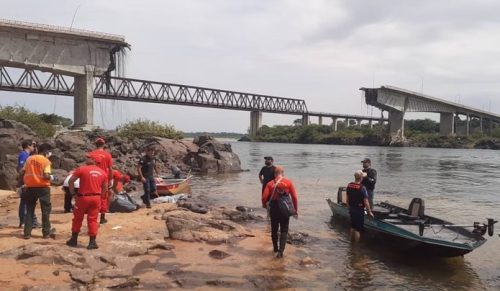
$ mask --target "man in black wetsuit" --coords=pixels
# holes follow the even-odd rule
[[[362,172],[366,173],[361,183],[365,186],[368,193],[368,198],[370,206],[370,208],[373,208],[374,193],[375,185],[377,181],[377,171],[371,167],[371,160],[368,158],[366,158],[361,161],[363,168]]]
[[[260,170],[259,175],[259,179],[262,185],[262,192],[260,193],[263,193],[267,183],[275,178],[275,167],[273,164],[274,160],[271,156],[267,156],[265,157],[264,158],[265,162],[265,166]]]

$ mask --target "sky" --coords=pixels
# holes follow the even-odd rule
[[[380,111],[365,104],[360,87],[395,86],[500,114],[500,17],[500,1],[427,0],[415,1],[385,0],[375,1],[293,0],[157,0],[43,0],[3,1],[0,18],[55,25],[83,29],[123,35],[132,48],[127,54],[125,77],[294,98],[305,99],[309,111],[380,116]],[[171,125],[181,131],[232,132],[245,133],[249,128],[250,112],[217,109],[104,100],[96,99],[94,119],[99,127],[112,128],[129,121],[144,118]],[[4,92],[0,92],[0,105],[22,105],[41,113],[53,113],[73,118],[73,101],[72,97]],[[263,113],[263,125],[291,124],[300,116]],[[438,114],[408,114],[407,118],[438,118]]]

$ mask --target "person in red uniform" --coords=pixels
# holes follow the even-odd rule
[[[101,161],[95,164],[107,173],[108,181],[108,185],[111,185],[113,161],[110,153],[104,149],[105,144],[105,140],[99,137],[95,141],[96,149],[89,153],[92,157],[96,157]],[[100,216],[100,224],[103,224],[107,222],[105,215],[108,209],[109,203],[109,199],[110,192],[108,188],[106,194],[102,198],[100,210],[101,215]]]
[[[279,195],[272,195],[275,193],[289,193],[291,196],[293,204],[297,212],[298,213],[298,196],[292,181],[284,177],[284,168],[281,166],[275,166],[275,178],[267,183],[262,196],[262,206],[266,209],[269,201],[271,221],[271,235],[274,253],[275,253],[277,258],[282,258],[286,244],[289,226],[289,217],[282,214],[279,208],[277,201],[279,199]],[[278,243],[278,229],[280,231],[279,246]],[[294,216],[294,217],[298,219],[298,214]]]
[[[125,175],[118,170],[113,170],[112,172],[113,188],[113,192],[116,194],[123,192],[124,188],[124,186],[130,183],[131,179],[129,175]]]
[[[71,195],[77,195],[73,212],[72,229],[72,236],[66,243],[68,246],[77,247],[78,236],[83,222],[84,215],[87,214],[88,234],[90,238],[87,249],[97,249],[96,237],[98,230],[98,222],[97,220],[101,206],[101,198],[107,194],[108,186],[108,177],[105,171],[96,165],[101,162],[100,157],[87,153],[87,158],[86,165],[77,168],[74,172],[68,183]],[[75,193],[75,189],[74,184],[77,179],[80,179],[78,193]]]

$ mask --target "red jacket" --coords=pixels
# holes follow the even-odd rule
[[[295,208],[298,214],[298,202],[297,193],[295,189],[294,185],[292,181],[282,176],[279,176],[269,182],[268,182],[266,186],[262,195],[262,204],[264,208],[271,197],[275,200],[277,200],[279,196],[277,192],[275,195],[273,195],[275,183],[278,181],[277,189],[281,189],[281,190],[290,194]]]

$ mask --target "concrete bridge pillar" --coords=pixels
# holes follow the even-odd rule
[[[337,132],[337,118],[332,118],[332,126],[335,132],[336,130]]]
[[[470,134],[470,123],[471,119],[469,114],[467,114],[466,117],[466,136],[469,136]]]
[[[372,128],[373,128],[373,122],[370,118],[369,123],[369,127]]]
[[[305,126],[310,124],[309,116],[308,114],[304,114],[302,117],[302,125]]]
[[[442,112],[444,113],[440,113],[440,134],[444,136],[451,135],[455,134],[455,128],[454,113],[446,113]]]
[[[389,122],[390,134],[393,135],[397,135],[401,137],[404,137],[404,112],[400,111],[389,111]]]
[[[348,128],[350,126],[349,121],[349,120],[347,117],[345,120],[345,128]]]
[[[318,123],[321,127],[322,125],[322,116],[319,116],[318,119]]]
[[[480,123],[480,131],[482,135],[483,133],[483,117],[481,116],[479,117]]]
[[[81,76],[74,77],[74,127],[88,130],[93,129],[93,116],[94,112],[93,103],[94,70],[94,66],[90,65],[85,65],[85,75]]]
[[[361,124],[362,120],[361,119],[357,119],[356,122],[357,122],[357,126],[360,127],[361,127]]]
[[[252,136],[256,136],[262,124],[262,112],[260,111],[251,111],[250,114],[250,135]]]

